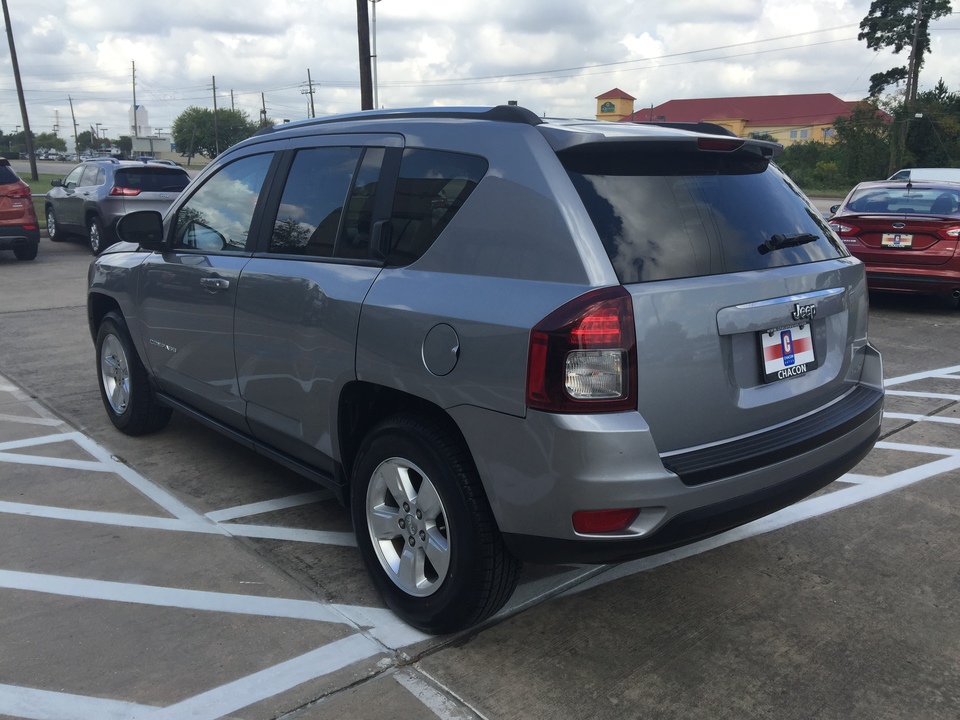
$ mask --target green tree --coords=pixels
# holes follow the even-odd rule
[[[89,130],[78,133],[77,138],[77,149],[78,153],[95,147],[93,135]]]
[[[960,167],[960,94],[951,92],[941,78],[933,90],[921,92],[907,114],[907,131],[903,164],[916,167]]]
[[[128,157],[132,157],[132,137],[124,135],[119,137],[116,143],[116,145],[124,156]]]
[[[66,151],[66,143],[64,139],[58,137],[53,133],[39,133],[34,136],[34,148],[43,148],[53,150]]]
[[[259,129],[257,124],[251,121],[246,113],[240,110],[217,109],[215,124],[213,110],[193,106],[188,108],[174,120],[171,131],[173,141],[180,152],[190,152],[194,154],[202,154],[212,158],[232,145],[252,135]]]
[[[856,105],[848,118],[838,117],[835,123],[837,138],[835,145],[836,160],[841,176],[852,183],[868,180],[881,179],[889,175],[888,166],[890,156],[891,126],[886,116],[875,103],[865,101]]]
[[[870,97],[876,97],[889,85],[908,79],[908,87],[916,88],[920,70],[926,54],[930,49],[929,25],[931,21],[950,14],[952,10],[950,0],[873,0],[867,15],[861,22],[858,39],[866,41],[868,48],[876,51],[891,48],[894,54],[898,54],[906,48],[912,48],[916,36],[916,58],[912,68],[912,77],[908,77],[911,70],[909,64],[871,75]]]

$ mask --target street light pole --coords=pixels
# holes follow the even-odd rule
[[[377,57],[377,39],[376,16],[376,10],[377,4],[382,0],[370,0],[373,6],[372,15],[372,69],[374,109],[379,109],[378,90]]]

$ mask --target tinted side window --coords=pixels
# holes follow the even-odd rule
[[[333,257],[347,196],[357,168],[362,148],[326,147],[301,150],[296,154],[285,184],[268,250],[272,253],[295,254],[326,257]]]
[[[196,249],[207,252],[228,251],[238,252],[245,249],[253,215],[265,177],[273,157],[270,152],[240,159],[219,169],[216,174],[207,179],[177,212],[174,248]]]
[[[10,166],[0,165],[0,184],[9,184],[17,182],[19,178]]]
[[[651,153],[638,149],[619,149],[607,152],[583,148],[560,157],[589,214],[622,284],[738,272],[805,263],[848,256],[846,251],[819,216],[778,168],[752,153]],[[808,239],[802,243],[773,250],[763,246],[775,235]]]
[[[63,180],[61,184],[65,187],[77,187],[85,166],[76,166]]]
[[[387,259],[389,265],[406,265],[418,259],[430,247],[473,191],[487,170],[488,162],[480,157],[450,152],[416,149],[406,149],[403,154],[392,213],[391,251]]]
[[[183,190],[189,182],[189,177],[186,172],[177,169],[143,168],[117,170],[114,186],[138,189],[144,192],[178,192]]]

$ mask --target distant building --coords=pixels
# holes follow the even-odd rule
[[[834,126],[837,117],[848,117],[859,103],[855,101],[844,101],[830,93],[686,99],[671,100],[660,105],[635,111],[631,108],[619,121],[710,122],[726,128],[739,137],[769,136],[785,146],[799,142],[812,141],[833,142],[836,134]],[[598,119],[615,119],[599,112],[600,104],[598,97]],[[601,96],[617,93],[630,97],[616,89]]]
[[[620,89],[616,88],[597,97],[597,120],[621,121],[633,114],[635,98]]]

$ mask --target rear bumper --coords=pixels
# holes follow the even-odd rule
[[[529,411],[526,418],[514,418],[471,408],[458,408],[451,412],[463,431],[508,548],[520,559],[533,562],[561,563],[576,562],[603,563],[633,559],[706,538],[781,509],[822,488],[856,465],[871,449],[879,436],[883,405],[882,374],[879,353],[867,346],[861,381],[830,404],[790,425],[682,456],[675,473],[666,467],[639,412],[569,417]],[[575,511],[639,507],[637,519],[625,530],[610,535],[582,535],[573,530],[572,517]]]
[[[12,250],[19,247],[23,247],[38,246],[40,239],[40,233],[39,229],[27,229],[20,227],[6,227],[0,226],[0,250]]]
[[[949,294],[960,289],[960,263],[956,258],[946,266],[940,266],[916,268],[887,267],[877,266],[867,268],[866,276],[869,289],[876,290],[939,294]]]

